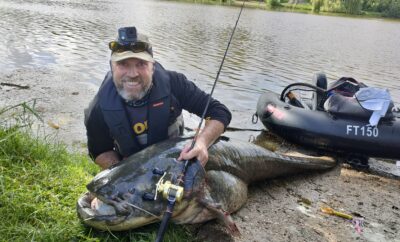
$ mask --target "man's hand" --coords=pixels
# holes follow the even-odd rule
[[[195,145],[192,150],[189,151],[191,144],[191,142],[186,145],[179,156],[178,160],[188,160],[196,157],[201,163],[204,168],[208,160],[208,147],[212,145],[217,138],[224,132],[224,126],[222,122],[215,120],[207,120],[204,128],[202,132],[198,134]]]
[[[208,153],[207,146],[204,144],[200,142],[196,142],[194,147],[190,150],[189,151],[192,142],[186,144],[179,157],[178,160],[189,160],[196,157],[200,162],[203,167],[205,166],[208,160]]]
[[[93,161],[103,169],[101,170],[104,170],[117,163],[120,161],[119,156],[116,151],[109,151],[105,152],[96,157],[95,161]]]

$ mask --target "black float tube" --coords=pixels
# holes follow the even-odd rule
[[[326,90],[311,84],[299,82],[297,82],[295,83],[290,84],[286,87],[285,87],[281,93],[280,98],[281,101],[284,101],[286,95],[286,91],[292,87],[295,86],[302,86],[311,88],[317,90],[315,91],[325,95],[328,92],[332,90],[332,88],[328,90]]]
[[[236,21],[235,25],[233,29],[226,49],[221,63],[215,80],[207,102],[206,106],[204,110],[196,132],[194,138],[192,142],[189,150],[191,150],[194,146],[202,124],[204,119],[215,88],[217,82],[229,48],[232,40],[242,12],[243,8],[244,8],[245,0],[243,0],[243,3],[241,7],[240,12]],[[165,210],[157,235],[155,242],[162,242],[165,233],[170,219],[172,215],[174,208],[176,200],[174,195],[167,198],[168,202],[166,212]],[[186,160],[182,169],[180,177],[184,177],[190,160]],[[178,186],[179,184],[184,179],[178,179]]]

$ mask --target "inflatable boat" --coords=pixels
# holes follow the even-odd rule
[[[362,100],[363,95],[355,96],[362,90],[364,91],[369,88],[351,78],[341,78],[334,87],[327,88],[326,76],[322,73],[318,73],[314,76],[313,83],[294,83],[285,88],[280,95],[267,90],[258,100],[256,116],[268,130],[287,140],[300,145],[317,149],[341,154],[350,159],[361,159],[361,164],[367,164],[368,157],[375,157],[395,159],[400,159],[400,113],[388,99],[381,101],[383,94],[378,92],[374,89],[367,91],[368,95],[373,96]],[[296,96],[294,90],[303,90],[306,89],[312,91],[312,97],[307,102]],[[369,104],[373,109],[365,109]],[[360,105],[364,102],[368,105]],[[379,105],[375,105],[377,100]],[[380,109],[376,106],[384,107]]]

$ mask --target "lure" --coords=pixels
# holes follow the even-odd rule
[[[348,220],[353,224],[355,229],[358,234],[361,234],[362,230],[362,228],[364,225],[364,220],[363,218],[355,217],[349,214],[343,213],[335,210],[329,207],[321,207],[321,211],[324,213],[331,215],[337,216]]]

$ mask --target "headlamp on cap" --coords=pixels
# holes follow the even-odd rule
[[[128,45],[133,42],[137,42],[137,32],[135,27],[123,27],[118,30],[118,42],[119,42],[124,45]]]
[[[147,52],[152,56],[153,55],[152,50],[151,44],[148,42],[147,37],[142,36],[142,38],[140,38],[140,34],[138,37],[137,31],[135,27],[123,27],[118,30],[118,39],[115,41],[111,41],[109,44],[109,49],[113,52],[122,53],[120,52],[131,51],[137,53],[146,51]]]

